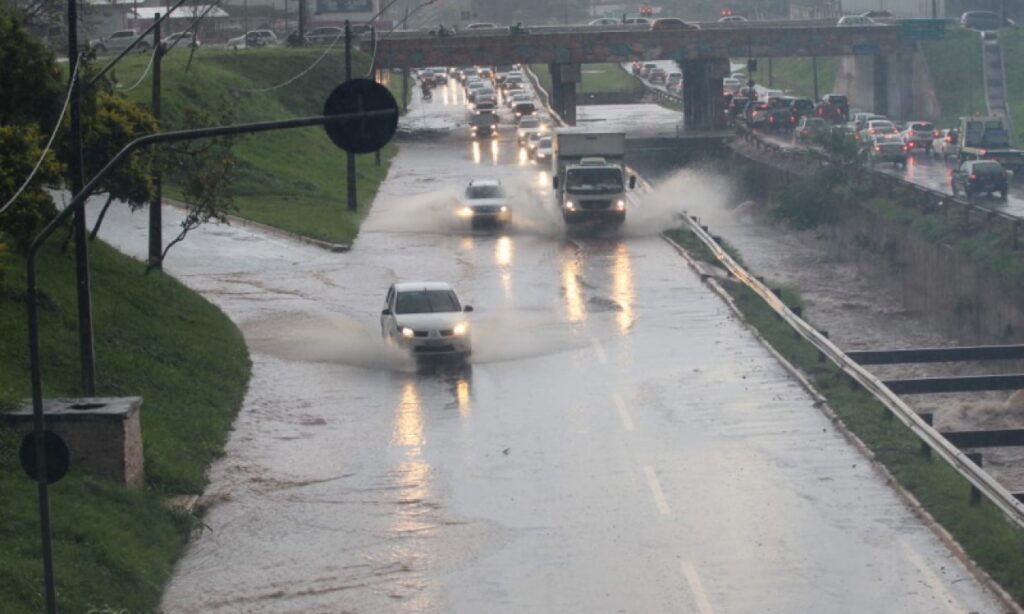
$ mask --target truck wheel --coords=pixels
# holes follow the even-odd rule
[[[1003,201],[1006,201],[1008,197],[1008,193],[1006,189],[999,191],[999,199]]]

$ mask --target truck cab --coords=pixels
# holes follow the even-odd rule
[[[627,181],[624,161],[625,145],[625,134],[621,132],[595,132],[582,129],[567,128],[555,130],[552,141],[552,180],[558,206],[566,223],[570,225],[587,222],[621,224],[625,219],[627,211],[626,189],[635,187],[635,177],[630,176]]]

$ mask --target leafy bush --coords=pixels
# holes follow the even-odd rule
[[[50,195],[43,189],[44,185],[60,182],[60,166],[52,152],[47,154],[33,180],[10,207],[0,215],[0,235],[6,235],[19,252],[25,253],[34,237],[57,212]],[[7,203],[17,192],[42,154],[41,144],[44,139],[34,124],[0,126],[0,204]]]

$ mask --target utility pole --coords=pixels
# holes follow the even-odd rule
[[[379,82],[378,76],[378,72],[375,65],[376,55],[376,42],[377,44],[376,30],[375,26],[371,26],[370,34],[371,38],[371,64],[370,68],[374,82]],[[381,164],[381,156],[380,149],[377,149],[374,153],[375,165],[379,167]]]
[[[248,2],[247,0],[243,0],[243,28],[246,34],[249,32],[249,25],[247,8]]]
[[[356,211],[358,207],[356,185],[356,164],[355,154],[351,152],[346,152],[347,171],[346,175],[347,179],[347,203],[349,211]],[[346,19],[345,24],[345,81],[351,80],[352,76],[351,30],[350,21]]]
[[[162,177],[159,163],[154,168],[153,180],[154,188],[153,198],[149,208],[149,229],[148,264],[157,268],[161,268],[160,261],[162,250]],[[151,111],[158,124],[161,117],[161,70],[163,51],[161,43],[161,32],[160,13],[154,15],[157,22],[153,32],[154,37],[153,42],[154,49],[151,103]]]
[[[817,57],[812,55],[813,90],[815,104],[820,100],[819,95],[818,75],[817,64]]]
[[[768,62],[768,87],[771,88],[773,87],[773,57],[769,55]]]
[[[95,396],[96,387],[95,356],[91,302],[88,246],[85,214],[83,210],[75,214],[73,221],[73,233],[75,244],[75,251],[82,389],[86,396]],[[84,183],[83,170],[83,153],[81,115],[81,100],[82,90],[80,78],[76,78],[71,84],[72,91],[70,111],[71,146],[71,188],[76,193],[81,190]],[[69,50],[70,74],[74,75],[76,66],[80,60],[79,55],[77,32],[77,10],[73,1],[69,0],[68,16],[69,26]]]
[[[298,46],[304,46],[305,42],[306,24],[306,4],[307,0],[298,0]]]

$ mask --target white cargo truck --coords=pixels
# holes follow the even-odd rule
[[[588,222],[619,224],[625,220],[627,208],[626,189],[627,184],[624,158],[625,154],[625,134],[621,132],[601,132],[578,128],[559,128],[554,131],[552,141],[552,181],[558,206],[566,223],[573,224]],[[628,187],[635,188],[635,177],[629,176]]]
[[[1005,167],[1011,169],[1017,174],[1024,169],[1024,151],[1011,147],[1008,128],[1004,119],[999,116],[992,116],[982,117],[960,117],[960,127],[958,157],[960,161],[975,159],[995,160]]]

